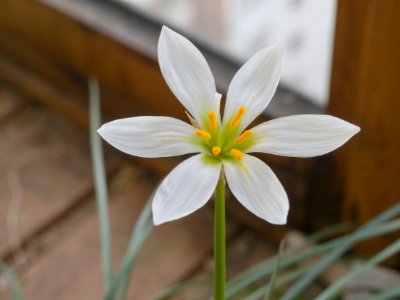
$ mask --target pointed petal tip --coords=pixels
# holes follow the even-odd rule
[[[361,128],[359,126],[352,124],[353,129],[352,127],[353,134],[356,134],[361,131]]]
[[[277,225],[285,225],[287,224],[288,210],[287,210],[285,214],[281,214],[283,215],[278,217],[274,220],[266,220],[272,224]]]
[[[154,226],[158,226],[164,223],[163,221],[156,217],[156,216],[153,212],[153,222]]]
[[[270,54],[278,60],[281,60],[283,56],[284,52],[284,50],[282,46],[278,45],[271,45],[266,47],[265,46],[264,50],[260,50],[262,51],[266,51],[264,52]]]
[[[349,138],[353,137],[353,136],[359,132],[360,132],[361,128],[358,126],[351,123],[347,122],[343,120],[343,122],[347,123],[347,127],[345,131],[348,135]]]
[[[153,218],[153,222],[154,226],[158,226],[163,224],[169,222],[179,219],[180,218],[165,218],[165,215],[160,212],[153,204],[152,212]]]
[[[181,34],[179,34],[165,25],[163,25],[161,30],[160,37],[160,38],[165,36],[166,37],[173,37],[179,35]]]
[[[108,123],[104,123],[106,124],[101,125],[101,127],[97,129],[97,132],[102,138],[107,139],[107,137],[110,133],[110,128],[112,131],[112,126],[109,126],[112,124],[108,124],[112,122],[110,122]]]
[[[289,201],[286,192],[285,193],[286,199],[287,200],[280,203],[284,205],[284,207],[280,214],[276,214],[274,219],[269,218],[264,220],[274,225],[286,225],[287,223],[289,208]]]
[[[284,50],[282,46],[280,45],[272,45],[270,46],[277,55],[282,56],[283,56],[284,52]]]
[[[161,32],[161,34],[165,34],[171,32],[172,30],[168,27],[166,25],[162,25]]]
[[[103,137],[105,129],[105,124],[104,124],[99,128],[97,129],[97,133],[101,136]]]

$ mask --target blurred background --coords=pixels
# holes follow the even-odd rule
[[[164,82],[157,61],[157,43],[162,25],[166,25],[188,37],[204,54],[214,74],[218,91],[225,95],[231,79],[240,66],[258,50],[270,44],[279,44],[285,49],[282,79],[272,103],[255,122],[288,115],[324,113],[335,115],[361,127],[361,132],[338,151],[321,157],[304,159],[259,155],[276,173],[289,195],[291,207],[288,226],[273,226],[255,218],[228,193],[228,276],[232,275],[276,252],[279,241],[285,236],[289,247],[299,241],[291,235],[294,230],[309,233],[328,225],[350,222],[357,225],[362,224],[399,201],[400,139],[400,92],[398,85],[400,73],[400,0],[360,0],[217,0],[0,0],[0,258],[17,271],[27,299],[100,299],[103,293],[99,250],[98,221],[94,197],[88,129],[89,122],[87,81],[90,76],[97,78],[100,85],[103,122],[119,118],[142,115],[167,115],[187,120],[184,110]],[[131,299],[148,299],[177,281],[212,274],[212,244],[213,204],[211,200],[208,205],[190,217],[155,228],[141,253],[132,280],[134,287],[129,294]],[[156,185],[183,158],[145,159],[126,156],[105,145],[106,174],[109,184],[112,243],[115,269],[124,254],[135,220]],[[387,238],[379,238],[353,249],[357,255],[375,253],[390,242]],[[0,278],[0,299],[10,299],[5,279]],[[210,290],[206,288],[194,296],[187,295],[180,299],[205,299]],[[344,274],[339,272],[325,278],[322,286]],[[310,299],[322,289],[317,282],[310,293]]]
[[[256,51],[266,46],[274,44],[281,45],[285,51],[282,79],[282,83],[288,85],[291,89],[308,96],[310,100],[322,106],[326,105],[328,96],[332,53],[333,34],[336,9],[336,0],[325,1],[311,0],[269,0],[265,1],[255,0],[246,1],[242,0],[195,1],[169,0],[144,1],[138,0],[116,0],[162,21],[178,28],[190,35],[199,38],[204,43],[241,62],[247,61]]]

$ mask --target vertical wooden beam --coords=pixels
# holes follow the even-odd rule
[[[342,174],[339,180],[344,199],[342,214],[344,219],[349,219],[364,222],[371,218],[386,208],[400,201],[400,21],[400,1],[394,0],[338,0],[337,19],[330,100],[328,109],[330,113],[350,121],[360,126],[361,131],[351,144],[336,155],[337,174]]]

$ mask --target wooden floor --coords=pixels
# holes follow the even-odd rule
[[[18,95],[10,89],[0,85],[0,257],[16,269],[24,290],[25,298],[34,300],[101,299],[103,291],[99,250],[98,223],[94,196],[87,134],[76,128],[64,119]],[[146,242],[135,270],[128,299],[150,299],[170,285],[185,279],[212,274],[212,227],[213,219],[212,208],[210,204],[186,218],[157,227]],[[159,178],[141,166],[133,163],[118,153],[109,151],[106,156],[110,198],[110,211],[114,267],[117,267],[126,249],[135,220]],[[275,247],[256,234],[248,231],[228,216],[228,272],[229,276],[275,253]],[[208,299],[210,287],[184,294],[178,299]],[[0,278],[0,299],[10,299],[5,281]]]

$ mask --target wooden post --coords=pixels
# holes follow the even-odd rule
[[[344,220],[354,220],[362,223],[370,219],[385,209],[400,201],[400,1],[394,0],[338,0],[337,19],[330,100],[328,112],[361,126],[361,131],[352,142],[335,156],[337,169],[336,174],[341,174],[341,178],[335,178],[339,181],[343,195],[343,204],[342,215]]]

